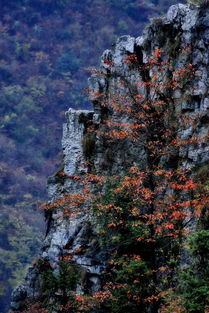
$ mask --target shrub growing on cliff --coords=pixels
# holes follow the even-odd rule
[[[0,63],[1,97],[0,101],[1,129],[0,143],[1,157],[0,169],[1,173],[0,186],[4,220],[8,221],[22,215],[26,225],[31,224],[31,234],[36,238],[40,237],[41,222],[42,218],[33,209],[33,203],[39,199],[44,199],[46,195],[45,185],[46,177],[52,174],[57,161],[56,156],[60,149],[59,142],[61,131],[62,118],[67,107],[87,107],[87,102],[81,94],[81,90],[85,87],[88,74],[81,69],[81,65],[92,65],[97,63],[98,54],[113,42],[115,37],[127,31],[138,36],[144,20],[149,15],[156,14],[156,10],[162,12],[171,4],[166,0],[154,1],[155,6],[149,6],[144,1],[137,9],[138,13],[146,6],[145,14],[138,14],[134,11],[133,6],[139,2],[135,0],[131,1],[133,20],[130,16],[131,11],[126,8],[131,5],[126,1],[127,6],[119,5],[119,1],[111,0],[74,1],[66,0],[1,0],[1,11],[0,40],[1,44]],[[7,250],[7,242],[5,238],[1,246],[2,272],[0,285],[4,287],[4,295],[0,296],[0,311],[4,313],[9,302],[9,294],[14,283],[18,284],[20,272],[10,276],[14,270],[13,261],[16,260],[19,266],[25,267],[25,259],[30,264],[37,247],[25,244],[21,254],[12,244]],[[59,59],[66,51],[71,51],[72,59],[64,60],[64,69],[72,67],[73,56],[83,61],[76,64],[76,70],[72,73],[57,71],[56,66]],[[2,238],[10,237],[13,221],[10,223],[10,227],[5,227],[3,222]],[[22,229],[15,235],[24,241],[24,233]],[[12,262],[7,262],[7,255],[13,253]],[[10,89],[17,90],[11,96]],[[29,246],[31,250],[27,254],[23,250],[27,251]],[[7,267],[6,271],[3,262]],[[24,252],[27,257],[23,257]],[[27,230],[27,226],[23,226]]]
[[[208,282],[209,274],[209,230],[200,230],[191,236],[188,240],[188,249],[192,259],[191,264],[187,266],[187,268],[182,271],[180,282],[181,281],[180,291],[182,295],[183,301],[188,313],[200,313],[205,312],[205,310],[209,309],[209,286]]]
[[[47,298],[54,297],[58,299],[58,301],[64,304],[72,297],[73,291],[75,291],[78,283],[80,279],[79,275],[79,271],[78,267],[74,264],[68,261],[64,258],[60,258],[62,259],[58,263],[58,267],[56,271],[53,271],[49,264],[44,265],[44,264],[40,267],[40,271],[42,278],[42,285],[43,295]]]
[[[197,5],[199,5],[204,1],[202,0],[187,0],[187,1]]]
[[[187,0],[187,1],[199,6],[203,7],[201,8],[208,7],[209,3],[209,1],[207,0]]]
[[[163,312],[185,312],[182,308],[184,304],[191,313],[198,309],[202,313],[208,308],[205,299],[208,291],[202,279],[191,292],[192,283],[187,279],[191,268],[182,275],[187,290],[185,294],[178,293],[180,289],[177,285],[177,272],[181,262],[180,256],[183,242],[190,231],[187,225],[195,218],[201,217],[208,207],[209,198],[208,189],[204,189],[202,184],[193,178],[190,170],[178,164],[177,159],[177,150],[182,147],[199,142],[204,143],[207,137],[199,138],[194,134],[191,138],[184,140],[178,134],[178,123],[183,129],[192,123],[193,127],[198,122],[199,116],[193,116],[192,120],[186,115],[176,115],[172,93],[179,88],[193,88],[190,83],[194,70],[192,64],[174,70],[173,66],[169,60],[163,60],[163,51],[157,48],[145,64],[141,65],[137,55],[129,56],[124,62],[129,68],[141,71],[146,78],[144,82],[134,82],[139,87],[147,88],[150,98],[141,94],[122,77],[118,83],[119,88],[128,88],[131,94],[124,96],[119,92],[104,98],[100,106],[107,111],[100,128],[95,127],[88,130],[89,134],[95,133],[101,139],[113,146],[119,142],[137,144],[146,148],[148,166],[141,168],[129,165],[124,173],[110,177],[103,176],[90,173],[79,177],[65,177],[77,182],[81,188],[80,196],[76,194],[77,203],[74,196],[60,198],[46,208],[61,209],[65,212],[77,207],[85,210],[84,202],[91,202],[93,209],[92,214],[97,226],[97,233],[100,240],[101,250],[104,245],[108,245],[108,264],[103,284],[103,288],[100,292],[82,296],[76,294],[74,300],[80,312],[88,312],[104,310],[113,313],[122,313],[128,310],[133,313],[140,311]],[[202,246],[198,242],[200,236],[207,238],[207,233],[201,232],[196,238],[192,240],[196,255],[203,254]],[[121,122],[114,119],[108,118],[108,112],[125,117]],[[72,299],[68,299],[63,311],[67,312],[68,308],[72,305]],[[166,299],[167,295],[173,300],[167,306]],[[194,302],[188,301],[189,295],[193,295]],[[112,70],[115,64],[107,63]],[[172,289],[169,295],[166,289]],[[87,161],[91,161],[87,154]],[[151,71],[153,76],[148,76]]]

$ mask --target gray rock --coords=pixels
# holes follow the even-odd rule
[[[167,14],[167,18],[169,22],[175,24],[180,25],[185,22],[186,24],[186,16],[187,18],[190,14],[190,10],[188,5],[178,4],[176,5],[172,5],[169,9]]]
[[[182,30],[185,31],[192,31],[192,30],[195,26],[197,22],[198,15],[198,11],[196,10],[188,10],[185,16],[183,25],[182,26]]]
[[[145,42],[145,38],[142,36],[138,37],[137,37],[135,41],[137,46],[139,47],[143,47],[143,46]]]
[[[27,296],[27,290],[25,286],[18,286],[20,287],[16,287],[12,293],[11,309],[16,310],[17,310],[21,309],[22,305],[23,305],[25,300]]]
[[[187,128],[181,131],[180,130],[178,134],[181,138],[181,139],[185,140],[189,139],[192,135],[194,131],[193,127],[191,126]]]
[[[77,111],[72,109],[69,109],[66,113],[67,122],[63,127],[63,136],[62,143],[64,158],[64,172],[69,175],[73,175],[76,171],[76,170],[83,170],[83,168],[81,169],[82,162],[83,163],[84,163],[82,143],[83,134],[84,130],[84,124],[79,121],[80,117],[87,117],[90,112],[90,111],[85,110],[81,110]]]
[[[106,69],[109,69],[112,63],[112,51],[110,50],[105,50],[103,54],[102,53],[101,62],[101,66]]]
[[[135,38],[134,38],[130,36],[123,36],[117,39],[116,44],[114,51],[113,58],[114,65],[119,66],[123,66],[124,61],[127,54],[128,53],[134,53]]]
[[[103,74],[94,74],[88,79],[88,83],[90,92],[89,96],[91,101],[94,101],[100,98],[103,91],[105,91],[106,84],[106,80],[105,79],[102,75]],[[102,66],[104,67],[104,60]]]
[[[198,27],[206,28],[209,27],[209,18],[208,20],[209,14],[209,8],[205,8],[207,9],[204,9],[204,13],[202,10],[201,14],[202,13],[201,15],[203,15],[199,18],[198,23]]]
[[[158,93],[154,89],[149,90],[144,83],[152,77],[155,69],[143,71],[141,65],[146,62],[156,48],[164,49],[163,60],[172,59],[175,70],[183,69],[190,63],[194,64],[196,68],[194,77],[186,80],[171,94],[172,104],[175,110],[178,127],[176,131],[178,136],[183,140],[191,139],[194,135],[198,138],[208,137],[209,129],[207,116],[209,108],[209,96],[208,92],[209,80],[209,61],[208,54],[209,34],[209,9],[200,14],[200,9],[192,5],[178,4],[170,7],[166,17],[158,20],[154,19],[146,29],[143,36],[136,38],[129,36],[120,36],[112,50],[105,50],[102,56],[100,70],[89,78],[90,98],[94,106],[94,111],[68,109],[66,113],[66,123],[64,124],[62,144],[63,150],[63,166],[61,177],[57,174],[49,179],[48,188],[49,197],[51,202],[65,195],[82,193],[84,185],[72,177],[79,175],[84,176],[88,171],[98,175],[112,175],[126,172],[130,166],[138,166],[142,169],[149,167],[148,157],[146,144],[147,140],[147,130],[140,133],[137,140],[127,139],[122,141],[118,140],[112,143],[111,138],[107,138],[101,134],[109,130],[103,123],[108,117],[117,123],[133,123],[133,118],[131,119],[121,110],[139,94],[156,100],[160,98]],[[102,250],[98,243],[97,226],[91,214],[91,201],[82,207],[78,215],[74,214],[68,219],[63,212],[63,208],[58,207],[48,214],[48,230],[45,238],[40,256],[40,262],[49,261],[53,271],[56,275],[59,270],[58,260],[61,255],[73,255],[73,260],[76,266],[87,274],[87,283],[92,293],[100,290],[102,283],[102,275],[105,271],[109,251],[107,247]],[[196,143],[186,143],[173,153],[179,164],[186,168],[190,168],[203,163],[209,161],[209,143],[201,140]],[[12,295],[12,310],[18,312],[27,297],[36,297],[40,296],[41,274],[38,264],[34,264],[28,271],[24,285],[15,289]],[[84,154],[83,144],[89,122],[98,132],[94,134],[93,153],[88,156]],[[110,104],[106,109],[107,102],[118,97],[118,110],[113,111]],[[140,62],[127,64],[126,56],[137,54]],[[199,119],[195,125],[181,123],[184,117],[188,119],[195,119],[195,113]],[[171,161],[168,155],[159,158],[159,162],[165,166]],[[168,77],[163,73],[159,73],[159,83],[166,82]],[[85,287],[81,284],[77,286],[77,294],[84,294]],[[74,213],[74,208],[68,203],[67,211]],[[92,182],[90,190],[95,191],[97,187]],[[182,251],[181,263],[184,264],[185,253]],[[159,30],[166,33],[166,38],[160,36]],[[196,227],[192,220],[190,227]],[[134,102],[135,106],[140,105]],[[192,51],[188,50],[192,47]]]

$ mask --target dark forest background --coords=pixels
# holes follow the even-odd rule
[[[139,37],[145,25],[150,17],[161,15],[167,10],[170,5],[178,2],[173,0],[24,0],[0,0],[0,313],[7,312],[11,290],[23,280],[27,267],[38,252],[44,233],[44,219],[42,213],[37,210],[37,200],[46,201],[46,185],[47,177],[53,174],[59,166],[60,160],[62,125],[64,118],[64,113],[69,107],[78,108],[89,108],[90,104],[83,90],[87,85],[87,80],[92,67],[98,66],[98,60],[104,49],[110,48],[118,36],[128,34]]]

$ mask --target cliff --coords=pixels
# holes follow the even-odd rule
[[[52,312],[60,312],[56,306],[63,295],[61,291],[53,289],[52,293],[47,295],[47,286],[50,282],[44,283],[43,273],[49,270],[52,276],[60,277],[60,267],[59,260],[69,260],[77,270],[76,274],[79,278],[73,287],[77,295],[94,294],[102,290],[108,272],[110,256],[114,249],[114,244],[100,244],[100,236],[96,219],[91,209],[93,203],[91,199],[81,204],[81,209],[77,212],[72,200],[73,195],[83,195],[85,186],[95,194],[102,192],[104,187],[98,186],[94,181],[104,177],[115,177],[126,173],[128,169],[135,167],[139,168],[143,171],[150,171],[154,165],[167,170],[176,169],[180,167],[191,169],[203,168],[206,173],[209,159],[209,144],[206,138],[209,131],[209,96],[208,92],[209,70],[208,46],[209,42],[209,7],[205,6],[199,7],[179,4],[170,7],[166,16],[152,20],[150,25],[146,28],[142,37],[134,38],[130,36],[123,36],[118,39],[111,50],[106,50],[102,55],[100,69],[92,74],[89,80],[90,97],[95,111],[69,109],[66,113],[66,121],[64,125],[62,145],[63,149],[63,169],[48,180],[48,189],[50,201],[46,211],[47,225],[47,231],[40,255],[28,271],[24,285],[15,289],[12,296],[11,308],[15,312],[22,312],[31,304],[45,297],[53,307]],[[149,124],[148,130],[139,129],[139,139],[132,136],[125,136],[121,125],[135,124],[139,116],[127,114],[130,103],[136,105],[136,98],[140,95],[148,101],[172,103],[172,113],[167,122],[174,130],[178,140],[185,143],[174,146],[160,132],[157,123]],[[159,53],[160,62],[164,64],[166,69],[158,72],[157,85],[165,86],[172,76],[174,82],[177,75],[184,76],[185,72],[178,72],[192,66],[192,78],[180,81],[165,95],[160,88],[150,86],[149,82],[153,80],[158,64],[144,66],[153,60],[153,54]],[[155,148],[146,146],[156,134],[156,145],[168,146],[168,153],[159,153],[154,158],[150,152]],[[184,267],[192,262],[186,253],[181,250],[180,267]],[[198,219],[192,218],[185,225],[185,229],[195,229],[198,223]],[[143,312],[157,312],[158,308],[148,304],[142,308]],[[88,174],[92,175],[88,181],[79,179]],[[193,123],[182,123],[183,119],[196,121]],[[163,263],[159,256],[154,257],[156,262]],[[163,280],[163,276],[158,276],[156,282],[159,286],[158,281]],[[117,308],[110,311],[102,309],[106,312],[119,312]],[[60,204],[58,200],[64,197],[65,201]],[[164,288],[170,288],[167,281]],[[107,121],[111,121],[111,131]],[[191,312],[207,312],[205,311],[187,311]],[[111,136],[117,139],[111,140]],[[108,132],[112,135],[106,136]]]

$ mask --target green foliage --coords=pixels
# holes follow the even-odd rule
[[[62,72],[75,72],[80,66],[80,60],[71,53],[68,53],[70,52],[62,54],[59,58],[58,56],[57,63],[57,69]]]
[[[43,294],[46,296],[53,296],[57,289],[57,279],[55,275],[54,275],[52,270],[50,269],[43,272],[45,273],[42,274],[43,282],[42,286]]]
[[[26,43],[22,45],[18,43],[16,43],[16,49],[15,51],[17,59],[19,59],[21,61],[27,61],[27,60],[29,56],[30,44],[28,44]]]
[[[136,203],[129,194],[125,194],[123,189],[120,192],[121,183],[119,177],[117,180],[111,179],[107,181],[104,190],[104,194],[101,200],[101,205],[93,210],[97,216],[97,228],[100,235],[100,242],[101,246],[109,247],[112,252],[112,256],[109,262],[110,266],[109,273],[106,278],[106,282],[113,282],[113,286],[111,290],[112,295],[105,305],[106,310],[112,313],[133,312],[144,311],[147,307],[146,299],[155,294],[153,270],[156,264],[152,263],[153,257],[153,253],[156,253],[155,248],[155,244],[146,242],[151,236],[151,228],[143,222],[138,215],[136,210],[136,216],[132,210]],[[150,309],[153,305],[148,303]]]
[[[203,257],[203,259],[207,259],[209,256],[209,230],[200,230],[191,236],[188,240],[188,242],[189,248],[192,254],[199,259],[200,259],[199,262]]]
[[[182,246],[182,236],[165,236],[161,233],[155,234],[152,222],[147,222],[139,211],[146,212],[146,208],[142,207],[141,199],[136,199],[132,193],[131,185],[127,183],[132,175],[109,179],[103,189],[103,195],[100,202],[95,207],[95,213],[97,216],[97,225],[101,240],[101,245],[108,246],[112,254],[110,261],[109,277],[106,280],[113,284],[111,291],[112,295],[107,301],[106,306],[111,313],[130,311],[135,313],[138,310],[143,312],[149,310],[156,312],[160,305],[160,289],[162,292],[171,287],[177,286],[178,292],[172,294],[172,305],[171,309],[175,310],[175,296],[177,303],[176,310],[182,309],[182,304],[188,313],[205,313],[208,307],[209,291],[208,283],[209,271],[209,233],[207,229],[199,230],[189,237],[185,245],[188,249],[189,259],[188,266],[183,268],[180,279],[176,276],[180,268],[180,261],[179,257]],[[126,189],[122,188],[123,182],[125,182]],[[146,178],[144,182],[146,184]]]
[[[140,310],[144,311],[147,307],[146,301],[149,297],[154,295],[154,289],[153,274],[151,266],[149,263],[143,260],[137,255],[126,255],[115,259],[115,265],[112,271],[112,275],[111,279],[118,288],[113,288],[112,294],[114,295],[109,301],[107,306],[111,308],[110,312],[124,312],[127,310],[130,312],[136,312]]]
[[[209,286],[208,282],[209,272],[209,230],[201,230],[195,233],[187,240],[188,250],[191,254],[192,260],[192,264],[182,271],[180,282],[181,281],[180,291],[183,301],[188,313],[204,313],[209,306]]]
[[[49,297],[51,296],[61,298],[62,303],[66,303],[65,302],[71,294],[73,290],[74,292],[76,288],[80,278],[79,275],[79,270],[77,266],[73,264],[69,263],[69,261],[68,261],[63,260],[58,262],[59,267],[60,268],[56,270],[48,269],[44,269],[42,273],[42,278],[43,282],[42,283],[43,295]]]
[[[107,305],[108,312],[114,313],[127,312],[136,312],[141,309],[142,311],[145,307],[143,304],[143,300],[147,298],[150,294],[152,290],[152,287],[150,283],[152,280],[152,272],[145,262],[139,258],[130,255],[126,255],[120,257],[115,260],[114,264],[115,268],[112,272],[112,279],[118,288],[113,288],[112,292],[112,296]]]
[[[4,313],[8,304],[11,286],[18,283],[20,273],[26,266],[26,262],[31,262],[32,255],[36,254],[37,245],[31,246],[31,240],[25,240],[24,234],[38,238],[43,227],[40,215],[35,212],[33,203],[38,200],[45,200],[46,195],[45,186],[46,178],[55,171],[55,166],[59,161],[60,142],[64,112],[69,107],[78,108],[86,108],[90,106],[81,90],[85,88],[89,70],[84,72],[82,65],[89,67],[95,66],[102,51],[110,46],[117,36],[129,33],[138,37],[147,17],[166,10],[171,3],[166,0],[143,2],[135,0],[130,1],[100,0],[87,1],[79,0],[1,0],[1,16],[0,35],[1,48],[0,57],[0,113],[1,117],[0,126],[1,131],[0,140],[0,195],[1,199],[3,226],[5,221],[11,221],[1,234],[2,238],[0,245],[1,255],[4,261],[2,267],[0,289],[4,295],[0,299],[0,311]],[[28,253],[29,257],[23,257],[18,249],[6,243],[12,229],[20,241],[23,240],[23,253]],[[15,228],[15,220],[18,216],[22,216],[22,228]],[[17,272],[13,275],[12,258],[18,262]],[[10,258],[5,271],[4,269],[6,257]],[[90,154],[93,146],[91,144],[86,154]],[[11,258],[7,253],[14,253]]]
[[[187,0],[187,2],[190,2],[198,6],[199,6],[204,9],[205,7],[206,9],[209,5],[209,1],[207,0]]]
[[[209,274],[209,269],[206,271],[204,271],[204,275],[208,275],[207,276],[204,278],[195,277],[194,274],[193,270],[185,270],[183,274],[182,275],[182,280],[184,288],[184,290],[182,290],[182,294],[181,297],[183,298],[184,304],[186,308],[188,313],[204,313],[209,304],[208,300],[209,298],[209,292],[208,279],[206,278]]]
[[[125,219],[128,223],[129,210],[132,205],[132,201],[131,197],[127,196],[122,192],[115,194],[114,189],[120,186],[120,181],[108,180],[105,185],[104,193],[101,200],[101,206],[106,206],[110,205],[110,211],[107,215],[105,210],[101,211],[96,205],[94,210],[98,217],[98,231],[102,233],[100,238],[105,246],[108,242],[119,243],[127,246],[132,240],[132,235],[131,237],[127,227],[123,225],[118,225],[118,220],[124,221]],[[127,232],[127,236],[122,236],[121,232]],[[111,227],[111,225],[117,225],[117,227]]]
[[[1,208],[0,225],[0,290],[0,294],[1,304],[7,306],[8,302],[5,297],[5,295],[9,295],[13,288],[19,284],[23,283],[24,278],[29,264],[32,262],[34,254],[38,253],[42,238],[40,234],[37,238],[37,229],[30,224],[29,222],[26,226],[25,220],[26,216],[21,216],[20,211],[15,208],[14,207],[11,213],[9,205]],[[31,211],[31,218],[34,217],[34,213]],[[38,223],[38,216],[37,219],[37,225]]]
[[[204,0],[187,0],[187,1],[192,3],[196,5],[200,5],[203,1]]]

